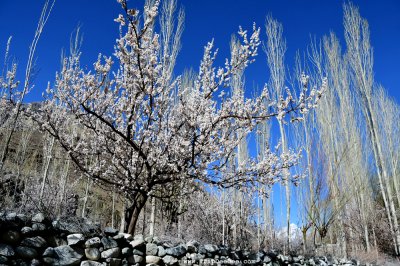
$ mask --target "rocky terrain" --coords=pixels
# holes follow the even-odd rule
[[[186,243],[174,244],[161,240],[156,237],[144,237],[140,235],[133,236],[129,234],[119,233],[117,229],[109,228],[101,230],[95,225],[83,220],[68,221],[64,220],[49,221],[43,214],[39,213],[31,217],[22,214],[10,213],[0,213],[0,265],[78,265],[85,266],[110,265],[114,266],[137,265],[267,265],[275,266],[282,265],[360,265],[357,261],[352,260],[336,259],[329,256],[323,257],[285,256],[272,251],[267,251],[252,252],[240,250],[233,250],[227,247],[210,244],[203,245],[193,240]]]

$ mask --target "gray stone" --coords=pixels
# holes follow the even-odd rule
[[[101,241],[103,245],[104,249],[109,249],[118,247],[118,245],[116,241],[110,237],[103,237],[101,240]]]
[[[133,249],[132,252],[133,256],[134,255],[144,256],[144,252],[141,251],[136,249]]]
[[[32,217],[31,221],[34,223],[42,223],[45,219],[45,217],[43,213],[38,213]]]
[[[86,260],[87,261],[82,261],[80,265],[81,266],[102,266],[105,265],[99,262],[92,261]]]
[[[197,253],[199,245],[201,245],[196,241],[192,240],[188,242],[187,241],[186,247],[187,245],[187,251],[191,253]]]
[[[140,240],[144,241],[144,238],[142,234],[139,234],[134,236],[134,240]]]
[[[15,252],[18,258],[29,260],[33,259],[37,257],[38,257],[38,255],[37,251],[33,248],[29,247],[20,246],[15,249]]]
[[[15,255],[15,253],[13,249],[10,245],[2,244],[0,244],[0,256],[10,257]]]
[[[38,232],[42,232],[46,230],[46,225],[42,223],[34,223],[32,226],[32,230]]]
[[[71,234],[67,236],[67,239],[68,245],[78,245],[83,243],[85,239],[83,235],[84,234]]]
[[[108,258],[116,258],[120,255],[121,251],[119,247],[115,247],[115,248],[108,249],[102,252],[101,254],[101,258],[107,259]]]
[[[8,244],[15,245],[19,243],[21,236],[21,234],[19,232],[11,230],[7,231],[2,234],[0,239],[4,242]]]
[[[123,248],[122,249],[122,254],[124,257],[128,257],[133,255],[132,249],[127,247]]]
[[[41,262],[37,259],[32,259],[30,265],[31,266],[41,266]]]
[[[104,229],[104,233],[108,236],[113,236],[117,235],[119,231],[118,230],[111,227],[105,227]]]
[[[85,250],[85,254],[86,258],[89,258],[87,259],[95,261],[99,260],[101,255],[99,250],[96,248],[86,248]]]
[[[218,246],[210,244],[206,244],[205,246],[204,244],[204,250],[205,248],[206,252],[212,253],[216,253],[218,250]]]
[[[157,255],[158,251],[158,249],[157,245],[152,243],[148,243],[147,245],[146,243],[146,255],[153,255],[153,256]]]
[[[134,248],[139,248],[143,246],[145,242],[144,241],[143,239],[137,239],[139,240],[134,240],[130,242],[130,244],[132,247],[132,248],[136,249]]]
[[[172,256],[168,255],[167,255],[161,259],[163,260],[163,261],[165,265],[174,265],[178,263],[178,259]]]
[[[58,247],[54,248],[53,247],[53,252],[48,252],[53,256],[45,257],[42,259],[48,264],[57,265],[70,266],[75,265],[79,265],[81,260],[83,256],[67,245],[66,245]]]
[[[149,255],[147,256],[146,257],[146,264],[158,264],[160,262],[161,258],[157,256]]]
[[[166,251],[165,251],[164,247],[160,246],[158,246],[158,254],[157,252],[158,256],[162,257],[166,255]]]
[[[193,261],[191,262],[197,263],[202,259],[206,258],[205,257],[204,255],[196,253],[191,253],[193,254],[189,254],[189,258]]]
[[[27,238],[22,241],[21,244],[21,245],[29,247],[38,248],[43,248],[47,246],[47,243],[45,239],[39,236],[34,237],[28,238]]]
[[[120,266],[122,261],[121,259],[115,258],[108,258],[107,260],[106,258],[107,265],[112,266]]]
[[[271,258],[268,256],[264,256],[263,261],[265,263],[270,263],[271,262]]]
[[[33,233],[33,229],[30,227],[25,226],[25,228],[24,226],[21,230],[21,233],[24,235],[29,235],[32,231]]]
[[[133,255],[134,261],[134,263],[139,263],[139,264],[143,262],[144,261],[143,256],[135,255]]]
[[[101,243],[100,238],[98,237],[94,237],[89,239],[85,242],[85,247],[88,248],[100,247]]]
[[[184,245],[181,245],[171,248],[166,249],[166,254],[169,255],[176,257],[180,257],[186,254],[187,250],[185,246]]]
[[[54,257],[56,253],[55,252],[53,247],[48,247],[44,252],[42,255],[42,256],[47,257]]]

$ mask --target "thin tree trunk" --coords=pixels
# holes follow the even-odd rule
[[[151,200],[151,215],[150,219],[149,234],[150,236],[154,236],[155,221],[156,207],[156,201],[155,197],[152,197]]]
[[[52,157],[53,150],[55,138],[53,137],[52,136],[50,143],[49,151],[47,151],[48,153],[46,157],[46,161],[43,173],[41,188],[39,196],[39,208],[43,207],[42,206],[42,200],[44,192],[45,185],[48,175],[49,168]]]
[[[128,222],[129,220],[128,224],[127,233],[134,235],[139,216],[142,210],[146,203],[147,199],[147,195],[143,193],[137,193],[134,198],[133,201],[132,205],[127,211],[126,215]]]
[[[85,218],[85,214],[87,206],[88,198],[89,188],[91,181],[89,177],[87,178],[87,182],[85,190],[85,195],[83,204],[81,217],[84,218]]]

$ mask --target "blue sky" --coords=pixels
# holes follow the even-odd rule
[[[288,47],[286,64],[290,67],[297,50],[304,50],[309,43],[311,36],[321,37],[333,30],[343,42],[342,11],[342,1],[335,0],[190,0],[178,0],[180,5],[185,8],[186,15],[185,28],[182,41],[183,47],[178,59],[176,74],[181,73],[183,69],[192,67],[196,70],[202,55],[204,45],[213,38],[220,49],[219,63],[228,55],[231,34],[237,32],[238,26],[250,29],[253,22],[262,27],[262,40],[266,39],[264,26],[266,14],[271,14],[283,24]],[[57,0],[56,4],[38,46],[36,65],[40,71],[35,82],[36,86],[26,100],[31,101],[39,101],[48,81],[54,81],[55,73],[60,67],[60,58],[61,50],[69,47],[70,35],[79,24],[84,38],[82,49],[83,54],[82,62],[90,68],[100,52],[106,55],[112,55],[115,40],[118,34],[118,25],[113,20],[120,13],[120,7],[115,0]],[[370,22],[371,37],[375,58],[375,80],[380,83],[400,102],[400,63],[400,2],[396,0],[352,1],[360,7],[361,14]],[[29,45],[32,39],[44,0],[0,0],[0,55],[3,56],[8,37],[13,36],[11,54],[20,64],[20,72],[23,73],[28,54]],[[247,92],[250,96],[254,83],[261,88],[268,78],[265,56],[261,50],[256,62],[246,72]],[[142,8],[143,0],[131,0],[127,2],[133,7]],[[275,209],[279,209],[282,205],[277,201]]]

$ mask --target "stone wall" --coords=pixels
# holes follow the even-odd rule
[[[338,260],[325,257],[304,258],[303,256],[286,256],[272,252],[266,252],[262,251],[255,253],[230,249],[226,247],[209,244],[202,245],[195,241],[173,245],[168,242],[160,240],[156,237],[144,237],[140,235],[133,236],[129,234],[121,233],[114,229],[108,228],[101,230],[96,226],[83,220],[67,221],[63,220],[49,221],[40,213],[30,217],[13,213],[0,213],[0,265],[79,265],[83,266],[110,265],[191,265],[281,265],[357,265],[355,261]]]

